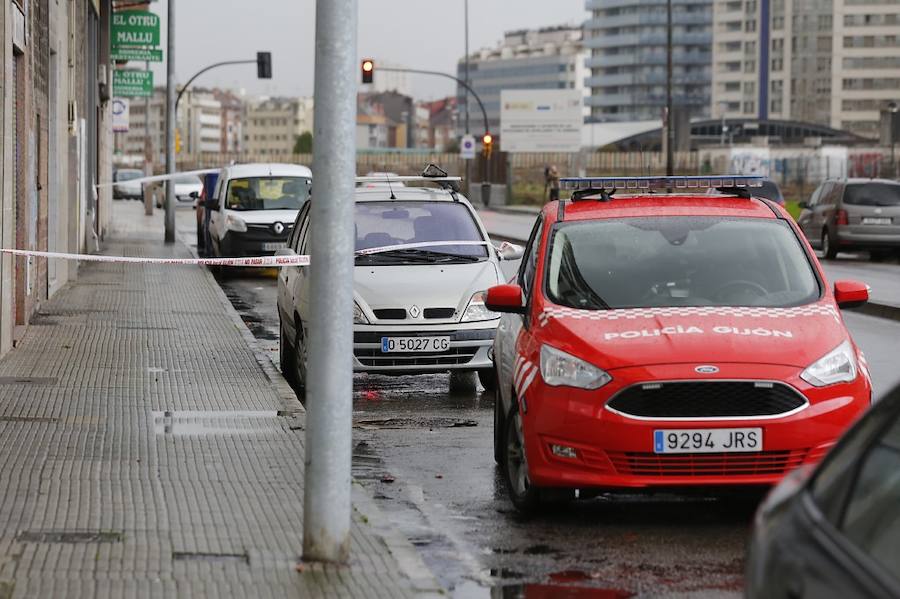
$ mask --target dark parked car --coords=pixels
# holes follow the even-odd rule
[[[848,179],[844,180],[826,180],[815,190],[808,201],[800,204],[803,210],[798,219],[798,223],[813,247],[822,251],[826,259],[834,259],[838,251],[857,250],[870,250],[874,259],[880,258],[891,252],[900,254],[900,182],[883,179]]]
[[[752,195],[770,200],[779,205],[784,205],[785,201],[782,193],[779,187],[774,181],[768,179],[764,179],[761,186],[752,190]]]
[[[845,435],[817,467],[797,470],[776,486],[758,510],[748,556],[746,574],[746,595],[749,599],[816,598],[838,597],[842,599],[900,597],[900,390],[899,386],[871,408]]]

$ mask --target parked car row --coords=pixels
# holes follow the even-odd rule
[[[654,182],[682,192],[674,195],[643,188],[647,180],[567,179],[573,198],[549,203],[538,216],[526,247],[494,248],[476,211],[445,172],[433,169],[418,178],[382,173],[358,180],[354,203],[357,257],[354,273],[354,371],[393,375],[451,372],[451,385],[473,388],[478,380],[494,394],[494,454],[514,506],[523,512],[540,513],[547,503],[617,491],[775,487],[759,510],[747,571],[749,597],[899,595],[900,519],[900,393],[871,410],[872,386],[865,359],[845,325],[840,311],[868,301],[866,284],[839,280],[830,286],[807,238],[817,226],[794,223],[776,194],[755,177],[690,177]],[[295,165],[235,165],[207,178],[198,199],[198,241],[213,256],[309,253],[311,171]],[[285,266],[278,274],[281,370],[300,395],[306,386],[310,308],[309,269]],[[870,218],[891,218],[893,182],[848,180],[823,184],[810,206],[831,204],[848,213],[842,219],[863,230],[834,228],[835,240],[858,242],[874,228],[892,226]],[[523,258],[516,278],[504,285],[499,261]],[[717,190],[714,196],[698,189],[702,184]],[[617,185],[633,193],[609,194]],[[829,235],[834,220],[821,223]],[[858,420],[844,440],[837,439]]]

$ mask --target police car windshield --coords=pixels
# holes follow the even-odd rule
[[[557,228],[552,237],[546,279],[548,297],[557,304],[582,309],[688,306],[740,306],[787,307],[813,302],[821,295],[818,280],[794,232],[786,222],[775,219],[701,217],[660,217],[564,223]]]
[[[258,210],[299,210],[303,203],[309,197],[311,182],[309,178],[301,177],[253,177],[251,178],[237,178],[229,181],[226,196],[226,208],[239,211]]]
[[[373,202],[357,202],[355,210],[356,250],[363,250],[396,245],[450,241],[484,242],[483,237],[471,213],[465,205],[455,202],[407,201],[377,201]],[[483,245],[461,245],[450,243],[446,245],[437,245],[394,252],[381,253],[360,257],[356,260],[371,263],[421,262],[423,256],[441,258],[457,256],[464,261],[487,258],[487,248]]]

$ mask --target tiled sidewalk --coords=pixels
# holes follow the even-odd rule
[[[351,566],[312,567],[299,574],[295,568],[301,553],[304,458],[303,408],[267,359],[258,352],[253,339],[210,274],[204,268],[85,263],[77,281],[44,306],[21,344],[0,363],[0,597],[299,597],[396,597],[437,594],[434,581],[405,540],[392,536],[370,500],[356,487]],[[145,218],[137,203],[115,203],[118,226],[105,244],[105,253],[135,256],[190,256],[184,244],[163,245],[160,216]]]

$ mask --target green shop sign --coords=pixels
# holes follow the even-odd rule
[[[126,70],[113,70],[113,95],[121,97],[148,97],[152,95],[153,91],[153,73],[148,71]]]
[[[113,60],[120,60],[115,56],[126,56],[129,52],[137,49],[148,50],[155,50],[160,44],[160,20],[157,14],[147,11],[124,11],[112,14],[111,41],[111,51]],[[151,56],[151,60],[154,54],[144,56]],[[159,55],[161,61],[161,51]]]

